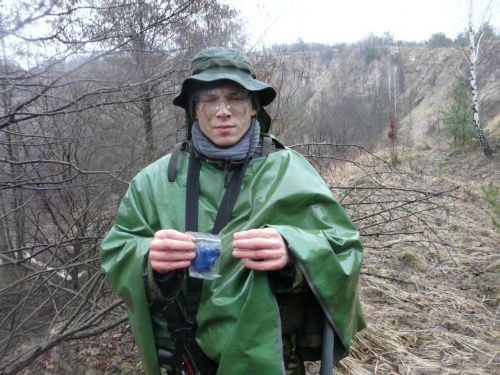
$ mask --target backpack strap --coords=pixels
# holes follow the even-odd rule
[[[200,159],[195,155],[194,148],[190,154],[187,176],[186,190],[185,215],[185,230],[194,232],[198,231],[199,181],[201,166]],[[215,220],[212,234],[217,234],[226,226],[229,221],[241,188],[245,173],[249,160],[247,159],[240,168],[236,169],[232,175],[228,186],[226,189]],[[186,307],[186,313],[191,320],[194,321],[198,309],[201,296],[202,279],[190,277],[186,271],[187,286]],[[271,137],[265,136],[260,143],[254,157],[264,157],[280,148],[285,148],[275,138]],[[176,168],[180,151],[187,148],[186,142],[182,142],[175,145],[169,161],[167,173],[169,182],[175,182]]]
[[[200,159],[196,157],[194,150],[191,152],[188,167],[186,187],[185,212],[185,231],[189,231],[198,232],[198,212],[199,190],[199,182],[201,166]]]
[[[265,157],[272,153],[273,153],[285,148],[286,147],[277,140],[277,139],[270,135],[261,136],[261,139],[254,153],[253,158]]]
[[[261,155],[259,156],[263,157],[267,156],[271,151],[271,146],[273,145],[272,138],[270,137],[263,137],[262,140],[262,148]]]
[[[175,145],[171,154],[171,155],[168,166],[167,172],[168,180],[169,182],[173,182],[175,181],[176,169],[178,158],[181,150],[185,148],[186,142],[180,142]]]
[[[212,234],[217,234],[227,225],[229,221],[241,188],[245,173],[248,163],[248,159],[246,159],[243,165],[234,171],[232,175],[230,180],[229,185],[226,189],[219,208],[213,227]]]
[[[186,192],[185,217],[185,231],[198,231],[199,181],[201,166],[200,159],[196,157],[193,149],[190,155],[188,170]],[[229,221],[238,196],[241,189],[242,183],[248,162],[247,158],[242,166],[233,172],[229,184],[224,193],[213,227],[212,234],[217,234],[226,226]],[[187,284],[186,309],[187,314],[194,322],[201,297],[202,279],[190,277],[186,270]]]
[[[185,231],[189,231],[198,232],[198,211],[199,189],[199,179],[201,167],[200,159],[195,156],[194,150],[191,152],[188,167],[186,187],[185,214]],[[190,319],[194,322],[201,295],[202,280],[197,278],[190,277],[188,269],[186,269],[185,274],[187,282],[186,289],[186,313]]]

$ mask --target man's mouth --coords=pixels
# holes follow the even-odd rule
[[[227,125],[220,125],[215,127],[215,129],[218,131],[223,132],[232,130],[234,127],[235,126]]]

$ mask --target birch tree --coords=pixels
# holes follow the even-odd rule
[[[468,81],[470,86],[471,100],[471,104],[473,116],[473,124],[475,132],[485,155],[489,156],[493,154],[493,151],[489,144],[484,131],[481,125],[480,112],[480,98],[478,92],[478,77],[477,72],[480,61],[481,45],[485,30],[484,26],[487,22],[492,10],[494,4],[494,0],[490,0],[480,16],[476,20],[474,17],[474,9],[473,0],[469,0],[468,9],[468,23],[467,27],[468,39],[468,53],[464,53],[468,66]]]

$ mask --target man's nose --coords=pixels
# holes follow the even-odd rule
[[[224,100],[221,100],[218,104],[216,108],[216,112],[218,113],[221,111],[225,114],[229,113],[230,115],[230,110],[231,108],[229,104]],[[224,106],[221,104],[224,103]]]

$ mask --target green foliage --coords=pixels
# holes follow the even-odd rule
[[[365,59],[366,63],[368,64],[372,61],[376,59],[380,59],[380,55],[378,47],[371,45],[366,48],[366,52]]]
[[[477,37],[481,36],[481,40],[484,41],[496,40],[500,40],[500,32],[488,23],[483,23],[478,31],[477,29],[476,35]],[[469,34],[467,30],[464,30],[457,34],[456,38],[454,39],[454,43],[460,46],[468,46],[469,42]]]
[[[468,91],[463,81],[458,86],[454,86],[451,108],[449,112],[442,111],[443,118],[443,122],[447,130],[447,133],[453,137],[455,146],[461,146],[470,145],[475,137],[475,133],[472,120],[472,112],[471,103]]]
[[[496,29],[488,23],[484,23],[480,29],[480,33],[482,33],[482,40],[488,41],[489,40],[499,40],[500,38],[500,33],[498,33]]]
[[[284,43],[282,44],[273,44],[270,49],[272,52],[279,53],[283,53],[287,52],[289,53],[294,52],[317,51],[326,51],[327,53],[333,49],[331,48],[337,48],[345,47],[345,44],[339,44],[332,46],[322,43],[308,43],[304,41],[302,37],[299,37],[296,42],[289,44]]]
[[[465,47],[469,45],[469,34],[467,30],[467,29],[464,30],[458,33],[454,40],[454,44],[460,47]]]
[[[447,174],[448,168],[448,163],[445,161],[439,161],[437,164],[438,169],[438,173],[440,177],[446,174]]]
[[[374,60],[380,60],[381,56],[387,54],[389,46],[394,45],[394,38],[391,32],[386,31],[383,36],[377,36],[372,33],[365,39],[359,42],[360,46],[365,57],[366,64],[368,64]]]
[[[500,229],[500,187],[491,182],[487,185],[481,185],[481,189],[484,194],[486,199],[490,205],[492,209],[494,215],[492,218],[492,223],[496,228]]]
[[[390,155],[390,164],[394,167],[398,166],[401,162],[401,161],[399,158],[397,151],[393,150],[391,150]]]
[[[433,48],[448,47],[452,44],[452,40],[450,38],[446,37],[445,33],[441,32],[437,33],[432,34],[430,38],[426,43],[428,47]]]
[[[393,33],[389,31],[386,31],[383,36],[382,39],[385,45],[390,46],[388,45],[393,45],[395,44],[394,37]]]

